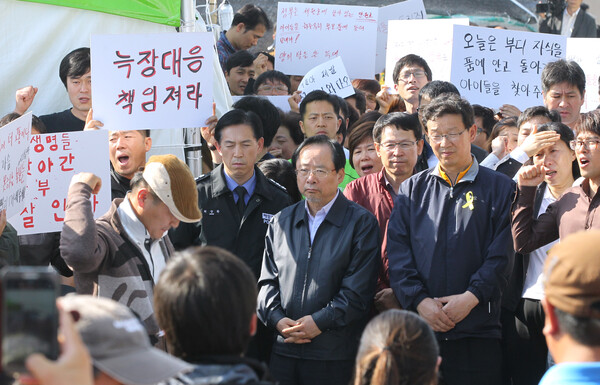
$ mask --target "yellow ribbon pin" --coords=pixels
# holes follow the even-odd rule
[[[466,203],[461,207],[463,208],[467,208],[467,206],[470,210],[474,210],[474,204],[473,206],[474,198],[472,191],[470,191],[465,194],[466,199]]]

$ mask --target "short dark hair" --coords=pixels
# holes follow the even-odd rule
[[[486,142],[486,147],[485,149],[489,152],[491,152],[491,145],[492,141],[500,135],[501,131],[508,127],[514,127],[518,129],[517,122],[517,117],[511,116],[502,119],[495,124]]]
[[[374,126],[373,133],[373,138],[375,142],[380,143],[383,131],[387,126],[392,126],[399,130],[412,131],[417,141],[422,139],[422,132],[419,120],[417,114],[410,114],[403,112],[396,112],[384,115],[383,115],[378,119]]]
[[[261,24],[264,25],[266,30],[272,29],[271,23],[267,15],[263,9],[253,4],[246,4],[234,14],[234,17],[232,22],[232,26],[236,26],[241,23],[244,23],[245,30],[251,30],[255,29],[257,25]]]
[[[421,57],[417,55],[413,54],[409,54],[399,59],[395,65],[393,73],[393,78],[394,84],[398,83],[400,73],[403,68],[407,66],[417,66],[423,68],[426,74],[427,80],[430,81],[432,80],[432,72],[426,61]]]
[[[487,137],[489,137],[494,126],[496,122],[494,117],[495,113],[491,108],[485,107],[477,104],[473,104],[472,106],[474,113],[474,117],[478,117],[482,118],[482,123],[483,127],[478,127],[483,129]]]
[[[266,51],[259,51],[254,54],[254,57],[255,59],[262,54],[262,55],[266,56],[268,61],[274,66],[275,64],[275,57],[268,52]]]
[[[275,70],[271,70],[263,73],[257,77],[254,83],[254,87],[253,89],[255,94],[257,93],[260,86],[267,81],[272,81],[270,82],[278,81],[286,85],[288,89],[288,94],[290,94],[291,84],[289,77],[283,73],[279,71]]]
[[[559,122],[551,122],[540,125],[536,132],[553,131],[560,135],[560,139],[564,142],[568,149],[570,149],[570,142],[575,139],[575,134],[574,136],[573,130],[564,124]],[[581,175],[577,159],[574,159],[572,163],[572,174],[574,179],[578,179]]]
[[[376,95],[381,89],[381,86],[376,80],[372,79],[353,79],[352,82],[353,87],[360,90],[369,92]]]
[[[557,318],[561,330],[572,337],[579,344],[590,347],[600,347],[600,319],[576,316],[561,310],[554,306],[554,312]]]
[[[352,119],[352,113],[350,107],[344,98],[337,95],[333,96],[337,99],[340,109],[338,115],[341,120],[341,123],[338,129],[337,134],[342,134],[342,143],[344,142],[348,133],[348,126],[352,124],[351,120],[355,121],[358,119]],[[348,119],[348,124],[346,124],[346,119]]]
[[[575,129],[577,134],[584,132],[588,132],[600,136],[600,110],[595,110],[580,114],[580,118],[576,124]]]
[[[47,131],[46,127],[42,120],[36,115],[32,115],[32,128],[36,129],[40,134],[45,134]],[[0,120],[0,127],[1,127],[17,119],[23,115],[13,112],[3,116]]]
[[[280,124],[280,118],[279,111],[268,99],[254,96],[247,96],[240,99],[235,103],[233,105],[234,108],[243,110],[248,112],[252,112],[258,116],[262,124],[262,136],[264,139],[264,146],[266,147],[270,146]]]
[[[67,86],[67,77],[77,78],[82,76],[89,71],[91,67],[90,62],[90,48],[86,47],[82,47],[72,51],[63,58],[59,67],[59,76],[66,88]]]
[[[436,119],[445,115],[452,114],[460,115],[462,119],[465,129],[467,129],[473,126],[473,109],[468,101],[456,95],[450,94],[443,94],[433,99],[423,110],[422,121],[424,129],[427,131],[427,121],[435,121]]]
[[[297,145],[301,144],[304,139],[304,134],[303,134],[299,124],[300,118],[300,114],[295,112],[291,111],[287,113],[280,112],[280,119],[281,121],[280,126],[283,126],[287,128],[294,143]]]
[[[256,310],[257,296],[256,281],[254,275],[242,260],[222,248],[211,246],[189,248],[179,252],[169,261],[161,274],[154,291],[154,301],[157,321],[164,332],[170,353],[185,360],[209,355],[242,355],[246,349],[250,339],[250,323]]]
[[[454,94],[460,96],[460,92],[453,83],[446,81],[436,80],[430,82],[423,86],[419,92],[418,99],[420,104],[423,98],[426,98],[430,101],[440,95],[445,93]]]
[[[298,202],[303,198],[298,188],[293,164],[287,160],[281,159],[270,159],[268,160],[262,161],[257,165],[261,172],[268,178],[273,180],[284,187],[294,203]]]
[[[549,110],[544,106],[534,106],[526,109],[519,115],[517,122],[517,128],[520,128],[525,123],[537,116],[545,117],[552,122],[561,122],[561,118],[559,113],[554,110]]]
[[[373,128],[375,124],[374,122],[365,122],[355,126],[348,136],[348,140],[349,160],[350,164],[354,169],[353,159],[353,155],[356,148],[366,139],[373,139]]]
[[[254,57],[251,54],[244,50],[239,50],[241,51],[236,52],[230,56],[226,63],[226,73],[229,73],[233,68],[238,67],[248,67],[253,66]]]
[[[360,90],[356,88],[354,88],[354,94],[347,97],[344,99],[355,99],[356,108],[361,115],[365,113],[366,109],[366,98],[364,93]]]
[[[331,104],[335,113],[338,117],[340,114],[340,105],[338,101],[338,97],[334,95],[328,94],[327,92],[320,90],[315,90],[308,93],[302,100],[299,107],[299,111],[301,116],[301,121],[305,118],[306,107],[309,103],[317,101],[325,101]]]
[[[560,60],[548,63],[544,68],[541,75],[542,85],[542,89],[544,93],[548,92],[553,85],[566,82],[577,87],[582,97],[583,97],[585,90],[586,78],[583,70],[575,61],[560,59]]]
[[[317,145],[325,146],[330,148],[332,155],[332,159],[334,166],[335,172],[345,168],[346,159],[344,151],[342,146],[337,141],[330,139],[324,135],[317,135],[312,137],[305,139],[295,151],[292,157],[292,164],[297,168],[297,161],[299,157],[302,150],[308,146]]]
[[[241,109],[233,109],[222,116],[218,121],[215,128],[214,137],[219,144],[221,140],[222,131],[228,127],[235,125],[239,125],[243,124],[251,127],[256,141],[263,137],[263,127],[260,119],[253,111],[245,111]]]

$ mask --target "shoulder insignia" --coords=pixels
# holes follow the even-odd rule
[[[275,181],[269,178],[266,178],[270,183],[281,190],[287,194],[287,190],[286,188]]]

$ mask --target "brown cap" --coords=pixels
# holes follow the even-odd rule
[[[545,290],[546,299],[555,307],[565,312],[575,316],[590,318],[600,318],[600,231],[594,230],[572,234],[563,239],[548,252],[544,268]]]
[[[193,176],[187,165],[174,155],[168,154],[166,155],[155,155],[150,157],[144,168],[143,175],[144,179],[162,202],[165,203],[171,212],[178,220],[188,223],[198,222],[202,216],[198,204],[198,194],[195,181]]]

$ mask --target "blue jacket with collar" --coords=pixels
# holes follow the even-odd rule
[[[442,178],[437,167],[422,172],[408,179],[402,184],[389,221],[387,245],[391,286],[403,308],[415,310],[418,304],[424,299],[460,294],[468,290],[476,296],[480,303],[464,319],[448,332],[436,334],[439,339],[456,339],[468,337],[500,338],[501,332],[499,316],[501,295],[506,285],[514,260],[510,230],[510,207],[515,188],[514,182],[504,175],[481,166],[474,160],[472,166],[459,182],[452,186]]]

